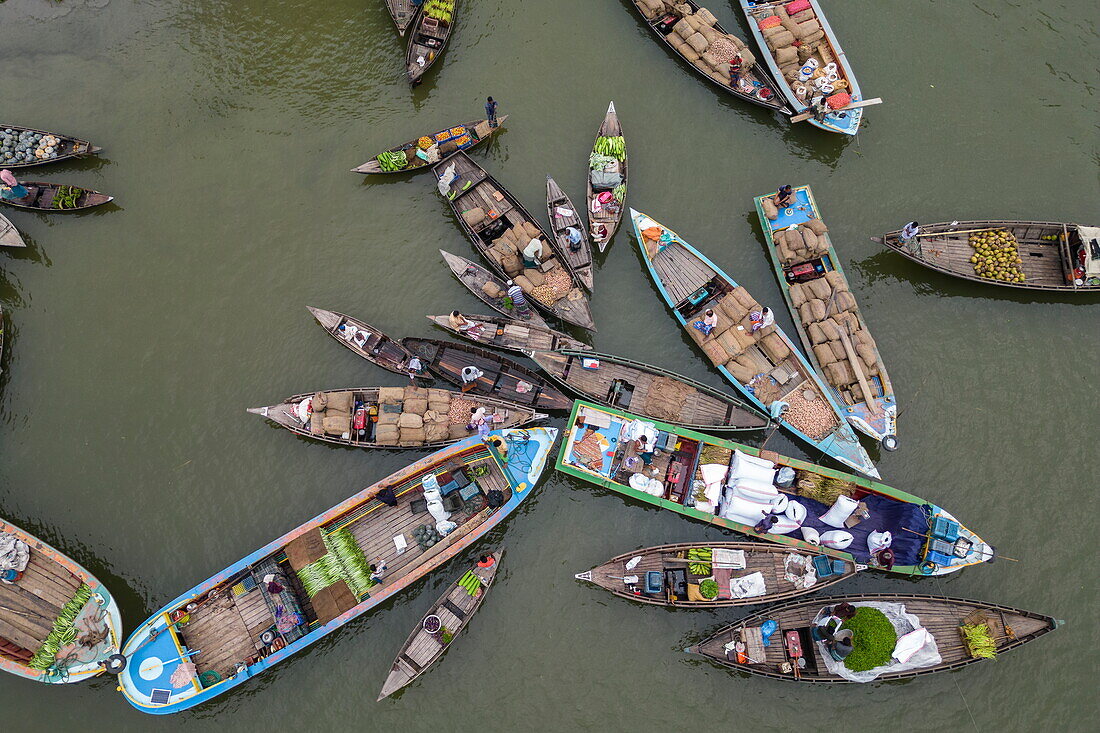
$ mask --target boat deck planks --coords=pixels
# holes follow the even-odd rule
[[[588,345],[565,334],[536,324],[497,316],[462,314],[472,327],[464,332],[451,328],[448,315],[427,315],[429,320],[452,333],[475,343],[527,354],[533,351],[566,348],[580,350],[590,350]]]
[[[578,210],[569,198],[552,177],[547,176],[547,208],[552,237],[551,244],[558,258],[564,261],[589,292],[593,291],[594,282],[591,243],[584,233],[584,226]],[[582,236],[576,250],[571,247],[566,232],[569,227],[574,227]],[[571,216],[563,216],[557,212],[558,207],[574,211]]]
[[[404,36],[408,27],[415,19],[420,7],[421,3],[414,3],[413,0],[384,0],[392,20],[395,24],[400,35]]]

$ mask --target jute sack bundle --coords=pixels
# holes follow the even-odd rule
[[[523,271],[523,265],[519,256],[513,253],[502,258],[499,263],[502,269],[507,275],[512,276],[517,275]]]
[[[761,203],[761,207],[764,212],[767,219],[774,221],[778,218],[778,210],[774,203],[770,197],[765,197]]]
[[[830,285],[838,290],[848,291],[849,289],[847,282],[841,272],[833,270],[826,273],[825,278],[828,281]]]
[[[812,19],[817,19],[812,9],[806,9],[789,16],[794,21],[800,24]]]
[[[851,334],[857,333],[861,327],[858,319],[852,312],[834,312],[830,317],[835,323],[838,329],[843,330],[851,339]]]
[[[415,429],[423,427],[423,416],[403,411],[398,421],[398,426],[403,429]]]
[[[823,367],[823,369],[826,379],[832,386],[839,388],[845,387],[853,382],[850,370],[845,362],[836,362]]]
[[[867,331],[860,330],[855,332],[853,339],[856,344],[862,344],[874,348],[875,342]]]
[[[781,48],[792,46],[797,38],[788,30],[783,30],[766,38],[767,45],[773,52]]]
[[[758,341],[759,346],[772,362],[777,364],[788,358],[791,354],[791,350],[784,341],[778,334],[773,332],[766,335]]]
[[[841,291],[837,293],[835,300],[836,305],[841,311],[852,312],[857,309],[857,304],[854,297],[851,293],[845,291]]]
[[[706,8],[701,7],[695,12],[695,17],[699,18],[709,26],[712,26],[716,24],[717,20],[713,13]]]
[[[379,402],[384,405],[391,404],[396,404],[400,402],[404,399],[404,389],[399,387],[382,387],[379,391]]]
[[[760,31],[765,40],[769,39],[779,33],[786,31],[786,29],[781,25],[771,26]]]
[[[789,287],[789,291],[792,304],[795,308],[800,307],[808,298],[806,294],[806,286],[800,283],[794,283]]]
[[[827,318],[816,324],[824,336],[824,340],[830,342],[839,340],[839,329],[837,324],[832,318]]]
[[[431,423],[426,425],[424,429],[425,437],[425,442],[429,443],[433,443],[445,441],[449,439],[449,424],[445,422],[443,423]]]
[[[757,305],[755,301],[745,288],[741,286],[736,286],[727,297],[731,296],[741,305],[745,308],[749,309]]]
[[[806,328],[808,337],[809,337],[812,344],[819,345],[828,341],[829,340],[824,333],[821,324],[817,323],[810,323]]]
[[[519,275],[514,278],[513,282],[522,289],[524,293],[529,293],[533,291],[535,287],[524,275]]]
[[[647,19],[651,20],[664,11],[664,4],[662,0],[636,0],[639,7]]]
[[[749,367],[742,365],[735,360],[731,360],[724,366],[740,384],[745,384],[755,376],[755,370]]]
[[[396,425],[376,425],[374,439],[375,442],[381,445],[393,446],[398,444],[400,432]]]
[[[427,413],[429,401],[423,397],[417,397],[419,398],[405,399],[403,407],[403,413],[408,413],[423,416],[426,411]]]
[[[421,445],[425,442],[426,436],[424,428],[400,428],[399,446],[412,446]]]
[[[728,355],[727,360],[735,358],[744,352],[744,347],[736,337],[737,329],[731,327],[718,336],[717,341]]]
[[[499,298],[504,296],[505,292],[496,282],[491,281],[487,281],[481,286],[481,291],[491,298]]]
[[[818,278],[805,284],[805,286],[812,293],[811,298],[816,298],[826,300],[831,296],[832,289],[828,281],[823,278]]]
[[[697,32],[686,39],[687,43],[698,53],[701,54],[706,51],[709,44],[704,36]]]
[[[863,362],[869,365],[877,365],[877,360],[874,347],[864,343],[857,343],[854,348]]]
[[[780,6],[775,9],[775,15],[781,20],[781,25],[797,39],[801,37],[798,31],[798,23],[791,19],[785,8]]]
[[[802,225],[799,229],[801,235],[804,243],[807,248],[812,251],[817,251],[819,244],[817,235],[813,232],[811,228]]]
[[[525,269],[522,276],[527,279],[535,288],[545,283],[545,276],[541,271],[534,269]]]
[[[847,361],[847,354],[842,341],[838,339],[834,341],[829,341],[828,343],[837,361]]]
[[[805,42],[807,38],[814,34],[824,32],[820,23],[816,18],[814,18],[796,24],[796,35]]]
[[[805,36],[801,39],[803,44],[814,46],[816,51],[824,57],[827,52],[827,48],[823,45],[816,45],[824,39],[824,33],[821,29],[816,32]],[[833,55],[829,54],[829,58],[831,59]]]
[[[836,360],[832,350],[827,343],[821,343],[812,347],[812,350],[818,362],[822,369],[826,366],[835,362]]]
[[[821,219],[811,219],[804,223],[804,225],[813,231],[816,235],[821,235],[827,232],[828,228]]]
[[[724,348],[716,340],[708,340],[701,345],[702,349],[710,361],[715,365],[723,364],[730,358]]]
[[[789,46],[781,48],[776,51],[775,56],[776,62],[781,66],[797,62],[798,60],[798,49],[793,46]]]
[[[805,327],[811,323],[823,320],[825,316],[825,302],[819,299],[812,299],[805,302],[799,309],[800,320]]]
[[[690,25],[686,19],[681,19],[672,28],[673,32],[681,38],[685,40],[695,32],[694,28]]]
[[[796,229],[787,229],[784,233],[785,240],[788,246],[794,251],[796,251],[803,248],[805,243],[800,232]]]

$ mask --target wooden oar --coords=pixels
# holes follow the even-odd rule
[[[838,333],[848,359],[855,373],[860,387],[871,415],[875,416],[879,415],[881,411],[877,402],[864,374],[848,335],[845,331],[850,329],[850,322],[846,322],[845,330],[837,329]]]
[[[874,105],[881,104],[883,100],[880,98],[874,98],[870,99],[853,102],[846,106],[835,110],[830,110],[830,112],[836,112],[852,110]],[[790,118],[790,123],[795,123],[805,121],[814,118],[815,113],[811,111],[798,114]]]

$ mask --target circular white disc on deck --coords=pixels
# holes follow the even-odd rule
[[[163,673],[164,664],[162,660],[156,657],[150,657],[142,661],[138,671],[139,676],[146,681],[152,681],[158,679]]]

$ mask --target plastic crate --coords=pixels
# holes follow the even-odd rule
[[[960,525],[956,522],[943,517],[936,517],[932,519],[931,534],[934,538],[943,540],[947,542],[954,542],[959,536]]]

